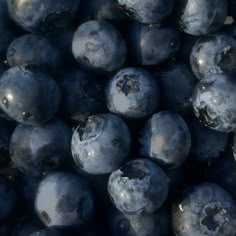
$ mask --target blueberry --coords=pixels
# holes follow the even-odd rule
[[[69,0],[71,1],[63,0],[59,0],[55,2],[48,0],[33,0],[35,1],[27,0],[7,0],[9,13],[13,20],[26,31],[35,32],[40,32],[45,33],[57,31],[62,29],[70,25],[77,11],[80,1],[81,0]]]
[[[37,213],[39,217],[46,226],[51,227],[55,226],[59,227],[63,227],[78,226],[89,222],[94,213],[94,202],[93,195],[89,187],[85,181],[76,175],[65,172],[56,172],[47,176],[40,184],[37,191],[35,203],[35,208]]]
[[[236,2],[233,0],[228,0],[228,7],[229,15],[234,17],[235,19],[236,15]]]
[[[26,174],[35,176],[44,174],[58,168],[62,166],[66,160],[71,156],[70,147],[72,132],[70,128],[63,122],[59,120],[53,120],[51,121],[39,126],[33,126],[21,124],[17,126],[12,136],[10,146],[10,154],[13,161],[17,168]]]
[[[109,82],[106,89],[106,95],[107,105],[108,109],[112,112],[123,116],[127,118],[143,118],[147,116],[152,114],[157,108],[159,104],[160,94],[159,88],[157,83],[152,75],[147,71],[141,68],[126,68],[122,69],[116,74],[113,77]]]
[[[0,42],[0,55],[2,56],[4,55],[9,44],[14,38],[15,37],[15,33],[10,21],[8,12],[7,7],[7,1],[5,0],[1,0],[0,3],[0,35],[1,33]]]
[[[83,122],[82,121],[74,132],[71,145],[73,158],[78,166],[83,170],[89,173],[94,174],[104,174],[109,173],[117,169],[126,159],[129,154],[131,143],[131,139],[128,127],[126,125],[121,118],[111,114],[99,114],[92,116],[88,117],[88,119]]]
[[[0,107],[8,116],[17,121],[21,123],[34,125],[42,123],[47,121],[53,117],[55,113],[58,109],[60,100],[60,92],[55,82],[49,75],[35,67],[31,66],[22,66],[20,67],[14,67],[6,71],[2,76],[0,82]]]
[[[142,215],[152,213],[162,206],[167,197],[168,193],[168,178],[161,168],[151,161],[144,159],[131,160],[119,169],[113,172],[110,176],[108,183],[108,191],[112,200],[114,204],[119,210],[125,214],[136,215]]]
[[[93,20],[84,23],[80,25],[74,35],[72,43],[72,51],[74,56],[78,63],[79,63],[86,67],[86,68],[101,72],[111,72],[116,70],[120,68],[124,63],[126,59],[126,44],[124,40],[118,30],[110,24],[104,21]]]
[[[7,52],[7,59],[8,63],[11,67],[24,65],[25,64],[32,64],[39,65],[43,66],[51,72],[54,73],[60,68],[60,52],[50,44],[50,43],[45,37],[38,35],[34,35],[28,34],[20,37],[14,40],[9,46]]]
[[[39,231],[34,232],[28,235],[29,236],[62,236],[62,233],[58,230],[51,228],[45,228],[47,229],[43,229]]]
[[[63,115],[66,117],[76,121],[80,121],[93,114],[102,113],[105,109],[105,97],[103,87],[97,82],[95,80],[94,76],[81,69],[75,68],[71,68],[73,69],[68,70],[63,74],[62,78],[59,82],[59,86],[62,93],[62,103],[61,107]]]
[[[30,234],[41,229],[41,226],[37,223],[39,222],[31,221],[27,221],[23,220],[22,222],[17,223],[15,227],[14,228],[13,232],[11,236],[27,236],[32,235]]]
[[[16,205],[16,201],[17,197],[14,189],[12,185],[9,181],[9,180],[2,176],[0,176],[0,220],[2,220],[8,217],[12,212]]]
[[[163,69],[155,71],[155,76],[158,77],[158,82],[160,87],[161,95],[163,98],[161,101],[161,105],[163,110],[169,110],[177,112],[182,115],[189,115],[192,111],[192,105],[191,100],[193,91],[196,84],[197,80],[190,70],[186,64],[179,63],[175,63],[162,68]]]
[[[140,154],[150,158],[165,166],[170,167],[177,167],[181,165],[185,161],[188,156],[190,150],[191,144],[191,138],[189,130],[185,122],[177,113],[171,112],[165,111],[167,112],[160,112],[155,114],[148,120],[143,129],[139,140],[141,145]]]
[[[193,106],[195,114],[199,119],[202,123],[208,127],[217,131],[228,132],[234,131],[236,128],[236,102],[235,104],[236,96],[235,92],[236,88],[236,81],[233,75],[220,74],[222,75],[213,75],[203,80],[198,83],[194,91],[193,98]]]
[[[167,18],[171,13],[173,9],[174,4],[174,0],[118,0],[119,5],[124,12],[132,19],[139,21],[141,23],[147,24],[151,24],[158,23]]]
[[[154,65],[162,63],[176,54],[181,44],[180,37],[179,33],[174,28],[169,26],[155,25],[146,25],[138,23],[132,23],[129,29],[128,38],[130,54],[130,59],[131,57],[133,63],[140,65]]]
[[[125,21],[126,20],[126,16],[117,4],[117,0],[88,0],[86,1],[81,1],[80,9],[79,14],[79,18],[81,22],[85,22],[91,20],[104,20],[109,21],[113,23],[120,23]]]
[[[199,79],[202,79],[209,76],[213,74],[221,74],[229,72],[234,74],[236,71],[236,40],[228,35],[224,34],[215,34],[202,37],[197,41],[192,50],[190,58],[191,66],[194,73]]]
[[[219,235],[230,236],[235,235],[235,225],[236,211],[235,204],[231,196],[224,190],[218,186],[212,183],[201,183],[203,184],[194,187],[190,190],[186,191],[173,205],[172,216],[173,227],[176,235],[180,236],[199,235]]]
[[[235,201],[236,197],[236,193],[235,191],[236,185],[236,162],[233,155],[231,150],[231,151],[226,153],[220,158],[213,163],[208,169],[207,173],[207,177],[208,181],[214,182],[223,188],[229,193],[231,194]]]
[[[228,140],[228,133],[219,132],[208,128],[201,124],[198,120],[194,119],[191,123],[190,125],[190,129],[192,138],[192,143],[191,152],[190,150],[192,160],[202,162],[206,162],[213,161],[218,158],[219,158],[226,148]]]
[[[215,32],[219,30],[224,24],[225,19],[227,15],[228,1],[224,0],[177,0],[176,3],[175,15],[177,16],[178,26],[179,24],[180,29],[189,34],[194,35],[202,35]]]

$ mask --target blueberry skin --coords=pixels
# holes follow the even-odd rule
[[[140,154],[144,156],[148,157],[162,165],[173,168],[182,165],[188,156],[190,150],[191,144],[191,136],[188,127],[183,119],[177,113],[166,111],[155,114],[148,120],[143,129],[141,133],[139,141],[141,145]]]
[[[190,190],[185,192],[173,205],[172,213],[172,217],[173,227],[176,235],[181,236],[185,236],[194,235],[198,236],[203,235],[218,235],[231,236],[235,234],[235,225],[236,211],[235,204],[232,198],[225,190],[218,186],[212,183],[201,183],[203,184],[194,187]]]
[[[65,172],[56,172],[47,176],[40,184],[37,191],[35,202],[35,206],[36,212],[43,223],[48,227],[62,227],[79,226],[83,224],[88,223],[91,219],[94,213],[95,207],[94,202],[93,195],[89,187],[85,181],[76,175]]]
[[[62,105],[61,103],[63,113],[66,117],[76,121],[80,121],[85,119],[87,117],[94,114],[101,113],[105,110],[105,96],[103,87],[96,81],[94,75],[91,75],[85,71],[77,68],[73,68],[66,71],[65,72],[62,77],[58,82],[62,95]]]
[[[63,236],[63,234],[58,230],[50,228],[45,228],[47,229],[43,229],[39,231],[31,233],[31,234],[28,235],[30,236]]]
[[[11,236],[28,236],[32,234],[32,233],[41,229],[41,226],[37,223],[33,221],[27,222],[23,222],[25,221],[18,223],[14,228],[13,232]]]
[[[10,20],[7,8],[7,5],[6,0],[1,0],[0,3],[0,35],[1,33],[0,42],[0,54],[1,56],[5,56],[5,51],[6,53],[7,48],[10,43],[14,38],[15,37],[15,33],[11,24],[12,23]]]
[[[228,133],[219,132],[208,128],[201,124],[198,120],[194,119],[190,124],[189,128],[190,128],[191,135],[192,139],[192,144],[191,148],[190,155],[193,161],[202,162],[208,162],[213,161],[220,157],[223,152],[225,151],[228,141]]]
[[[112,234],[110,235],[115,236],[121,236],[119,235],[128,236],[168,236],[169,230],[169,222],[170,220],[167,213],[165,208],[161,208],[156,212],[151,214],[140,216],[132,216],[126,215],[119,211],[114,209],[109,215],[109,225],[111,229]]]
[[[163,110],[169,110],[177,112],[182,115],[189,115],[192,111],[192,105],[191,100],[192,96],[197,80],[186,64],[178,63],[174,63],[176,64],[171,64],[167,66],[162,69],[155,72],[154,74],[158,79],[158,83],[160,87],[161,95],[163,98],[161,104]]]
[[[113,203],[119,210],[125,214],[132,215],[143,215],[155,212],[156,210],[160,208],[166,199],[168,194],[168,178],[161,168],[151,161],[144,159],[131,160],[119,169],[115,171],[110,175],[108,183],[108,191]]]
[[[127,126],[122,119],[117,116],[110,114],[99,114],[97,115],[91,116],[86,120],[80,124],[74,132],[72,138],[71,147],[72,153],[74,160],[79,167],[86,172],[93,174],[106,174],[111,172],[119,168],[121,164],[125,161],[128,156],[130,151],[131,141],[129,130]]]
[[[6,71],[2,76],[0,82],[0,107],[9,117],[18,122],[21,123],[33,125],[37,125],[45,122],[51,119],[59,108],[61,94],[57,85],[55,81],[46,73],[33,66],[21,66],[19,67],[14,67]]]
[[[108,23],[104,21],[98,20],[92,20],[87,22],[86,22],[79,26],[74,35],[72,43],[72,51],[76,61],[85,67],[89,69],[101,72],[112,72],[120,68],[124,63],[126,59],[126,44],[124,40],[119,32],[115,27]]]
[[[14,40],[9,46],[7,52],[7,59],[8,63],[11,67],[24,65],[25,64],[31,64],[44,66],[47,69],[52,73],[56,73],[60,67],[61,63],[60,52],[54,47],[51,44],[45,37],[38,35],[27,34],[20,37]]]
[[[198,36],[207,34],[212,33],[218,31],[224,24],[225,19],[227,15],[228,9],[228,2],[225,0],[178,0],[176,3],[175,15],[177,16],[178,26],[179,24],[180,29],[189,34]]]
[[[180,39],[180,35],[177,30],[169,26],[155,25],[145,25],[137,22],[131,24],[129,28],[128,39],[128,48],[130,52],[130,57],[132,61],[139,65],[156,65],[161,63],[165,61],[175,55],[180,47],[181,43]]]
[[[141,23],[148,24],[152,24],[161,22],[163,20],[169,16],[173,10],[174,2],[173,0],[167,0],[169,1],[163,0],[118,0],[118,2],[120,6],[123,10],[130,18],[135,20]]]
[[[221,74],[229,72],[230,73],[236,73],[236,40],[228,35],[224,34],[212,34],[214,35],[209,35],[201,37],[196,43],[192,49],[190,57],[190,62],[192,70],[197,77],[197,78],[202,79],[209,76],[213,74]]]
[[[10,152],[11,158],[17,168],[26,174],[30,175],[37,176],[44,174],[58,168],[62,166],[66,160],[71,156],[70,147],[72,134],[72,130],[62,121],[57,119],[46,123],[39,126],[34,126],[22,124],[18,125],[13,134],[11,139],[10,146]]]
[[[236,128],[236,119],[235,121],[236,113],[236,105],[235,103],[236,95],[235,91],[236,87],[236,82],[234,76],[224,74],[220,75],[213,75],[199,82],[195,88],[192,99],[194,112],[200,121],[206,126],[217,131],[226,132],[233,132]]]
[[[9,14],[14,21],[25,30],[31,32],[38,32],[45,33],[58,31],[70,25],[76,13],[79,6],[80,0],[71,0],[69,1],[65,0],[61,0],[54,2],[47,0],[37,0],[33,1],[29,0],[7,0]]]
[[[9,181],[9,180],[2,176],[0,176],[0,220],[3,220],[9,216],[15,207],[16,203],[16,194],[14,189],[12,185]]]
[[[81,1],[79,15],[79,21],[83,23],[90,20],[104,20],[108,21],[112,23],[123,23],[127,18],[123,11],[119,7],[117,3],[117,0],[88,0],[86,1]]]
[[[121,69],[118,73],[114,75],[112,79],[108,83],[106,89],[106,101],[108,109],[112,112],[120,115],[126,118],[143,118],[153,113],[158,107],[160,98],[160,94],[159,87],[152,74],[145,70],[141,68],[133,68],[129,68]]]
[[[235,190],[236,184],[236,162],[233,155],[232,150],[230,150],[230,152],[225,153],[222,157],[217,160],[208,168],[207,175],[207,180],[215,183],[223,188],[229,193],[230,193],[234,200],[236,199],[236,194]]]

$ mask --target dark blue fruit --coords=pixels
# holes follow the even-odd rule
[[[42,123],[47,121],[52,118],[58,109],[61,95],[56,83],[49,75],[33,66],[23,66],[19,67],[14,67],[6,71],[2,76],[0,82],[0,108],[10,117],[16,121],[21,123],[34,125]]]
[[[177,15],[177,19],[180,29],[189,34],[194,35],[202,35],[215,32],[219,30],[224,24],[225,19],[227,15],[228,7],[228,2],[225,0],[177,0],[176,3],[175,15]]]
[[[44,33],[57,31],[62,29],[70,25],[77,11],[80,1],[81,0],[57,0],[56,2],[48,0],[33,0],[35,1],[27,0],[7,0],[9,13],[13,20],[26,31],[35,32],[40,32]]]
[[[13,232],[11,236],[27,236],[32,235],[30,234],[41,229],[42,228],[41,225],[37,224],[39,223],[34,221],[35,220],[30,221],[22,220],[21,222],[17,223],[15,227],[14,228]]]
[[[66,117],[76,121],[80,121],[93,114],[102,113],[105,109],[105,99],[104,90],[102,86],[95,80],[94,76],[81,69],[75,68],[66,71],[65,72],[62,77],[59,81],[59,86],[62,93],[62,102],[61,106],[62,114]]]
[[[142,118],[152,114],[158,107],[160,97],[160,93],[158,85],[153,76],[147,71],[141,68],[126,68],[119,71],[109,82],[106,89],[106,100],[108,109],[112,112],[120,115],[127,118]]]
[[[115,236],[121,236],[119,235],[128,236],[166,236],[170,235],[168,234],[170,230],[169,218],[167,212],[165,208],[160,208],[156,213],[140,216],[130,216],[126,215],[119,211],[114,209],[109,215],[109,225],[111,229],[112,234],[110,235]]]
[[[229,72],[230,73],[236,73],[236,40],[228,35],[224,34],[214,34],[212,35],[204,36],[197,41],[193,48],[191,53],[190,60],[191,66],[194,73],[199,79],[202,79],[209,76],[213,74],[221,74]]]
[[[5,56],[5,53],[10,42],[14,39],[15,35],[14,29],[13,28],[11,24],[13,23],[10,21],[7,6],[7,1],[5,0],[1,0],[0,3],[0,36],[1,34],[0,41],[0,56]]]
[[[62,166],[66,160],[70,158],[71,155],[70,148],[72,133],[72,131],[65,123],[60,120],[53,120],[51,121],[39,126],[33,126],[21,124],[17,126],[12,136],[10,146],[10,153],[12,160],[18,169],[26,174],[35,176],[44,174],[58,168]]]
[[[236,102],[236,82],[235,77],[231,75],[222,74],[220,75],[213,75],[199,82],[196,87],[193,96],[193,106],[195,114],[203,124],[212,129],[219,131],[226,132],[230,132],[235,131],[236,127]]]
[[[179,32],[173,28],[169,26],[155,25],[146,25],[139,23],[132,23],[129,28],[128,39],[128,47],[130,54],[129,56],[133,63],[140,65],[156,65],[162,63],[176,54],[181,44]]]
[[[85,22],[91,20],[105,20],[109,21],[113,23],[118,23],[123,22],[125,21],[127,17],[126,16],[118,5],[116,0],[89,0],[85,1],[81,1],[80,9],[79,14],[79,18],[81,22]]]
[[[74,35],[72,43],[72,51],[74,56],[78,63],[89,69],[104,72],[111,72],[116,70],[120,68],[124,63],[126,59],[126,45],[124,40],[118,30],[110,24],[104,21],[93,20],[84,23],[80,25]]]
[[[92,193],[86,182],[82,179],[79,176],[64,172],[56,172],[47,176],[40,184],[36,195],[35,204],[35,208],[37,213],[39,217],[45,225],[49,227],[56,226],[61,227],[78,226],[89,222],[94,213],[94,201]]]
[[[83,170],[89,173],[94,174],[104,174],[109,173],[119,168],[121,164],[125,161],[128,156],[130,151],[131,141],[130,133],[128,128],[122,119],[117,116],[110,114],[100,114],[91,116],[83,122],[82,121],[74,132],[71,145],[72,153],[74,159],[77,165]]]
[[[45,37],[39,35],[35,35],[27,34],[16,39],[12,42],[8,48],[7,53],[7,59],[8,63],[11,67],[24,65],[25,64],[29,64],[40,65],[44,67],[54,74],[60,67],[60,52],[54,47],[51,44]]]
[[[189,130],[185,122],[177,113],[171,112],[162,112],[155,114],[148,120],[143,129],[139,140],[141,145],[140,154],[150,158],[155,161],[162,165],[169,167],[177,167],[181,165],[185,161],[188,156],[190,150],[191,144],[191,138]]]
[[[9,216],[15,207],[16,203],[16,194],[14,189],[11,183],[5,177],[1,176],[0,177],[0,220],[2,220]]]
[[[226,148],[228,141],[228,134],[226,133],[215,131],[206,127],[199,122],[199,121],[195,119],[191,122],[190,126],[190,130],[192,139],[192,145],[190,153],[190,155],[193,161],[206,162],[213,161],[218,158],[219,158]]]
[[[111,174],[108,183],[108,191],[112,200],[114,204],[119,210],[125,214],[134,215],[142,215],[152,213],[159,209],[162,205],[166,199],[168,194],[168,178],[161,168],[157,166],[154,162],[147,160],[143,159],[131,160],[119,169]]]
[[[186,64],[179,63],[175,63],[167,66],[160,70],[157,70],[154,74],[158,79],[158,83],[160,87],[161,95],[163,98],[161,101],[161,105],[163,110],[168,110],[178,112],[179,114],[186,115],[190,114],[192,111],[192,105],[191,100],[194,88],[197,82],[197,80],[190,70]]]
[[[62,233],[58,230],[51,228],[45,228],[47,229],[43,229],[39,231],[34,232],[28,235],[29,236],[62,236]]]
[[[160,22],[169,16],[172,11],[174,5],[174,1],[172,0],[118,0],[119,5],[122,10],[132,19],[136,20],[142,23],[149,24],[159,23]]]
[[[235,230],[236,220],[236,209],[235,204],[232,198],[225,190],[218,186],[212,183],[203,183],[193,188],[188,191],[184,192],[182,196],[173,204],[172,217],[173,227],[176,235],[180,236],[199,235],[207,235],[205,236],[219,235],[230,236],[235,235],[236,229]]]
[[[228,152],[221,157],[223,158],[221,158],[216,161],[208,168],[207,177],[208,181],[214,182],[223,188],[229,193],[231,194],[235,201],[236,197],[236,191],[235,193],[236,184],[236,162],[232,153],[231,149],[230,152]]]

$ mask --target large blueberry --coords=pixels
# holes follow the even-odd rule
[[[119,235],[128,236],[167,236],[170,231],[170,221],[169,216],[166,209],[165,208],[161,208],[156,212],[151,214],[138,216],[132,216],[126,215],[119,211],[115,209],[110,212],[109,217],[109,224],[112,234],[112,236],[121,236]]]
[[[0,82],[0,108],[11,118],[21,123],[36,125],[47,121],[52,118],[58,109],[61,95],[58,87],[56,83],[49,75],[35,67],[31,66],[23,66],[19,67],[14,67],[6,71],[2,76]]]
[[[70,148],[72,134],[72,130],[63,122],[60,120],[53,120],[39,126],[34,126],[21,124],[17,126],[12,136],[10,146],[10,154],[13,161],[17,168],[29,175],[41,175],[58,168],[62,166],[66,159],[69,159],[71,155]]]
[[[191,122],[190,126],[190,130],[192,139],[192,145],[190,153],[191,155],[192,160],[202,162],[206,162],[213,161],[218,158],[219,158],[226,148],[228,140],[228,134],[226,133],[215,131],[206,127],[199,122],[199,121],[195,119]]]
[[[191,66],[194,73],[199,79],[203,79],[203,78],[213,74],[222,74],[228,72],[236,73],[236,40],[228,35],[224,34],[214,34],[212,35],[204,36],[198,40],[192,49],[190,60]]]
[[[59,0],[55,1],[45,0],[7,0],[9,13],[13,20],[20,26],[24,29],[31,32],[41,32],[46,33],[60,30],[66,27],[70,24],[74,17],[77,12],[78,7],[81,0]]]
[[[170,167],[176,167],[180,165],[185,161],[188,156],[190,150],[191,144],[191,138],[189,130],[185,122],[177,113],[171,112],[159,112],[161,113],[154,114],[147,122],[144,127],[139,140],[141,145],[140,154],[150,158],[165,166]]]
[[[20,222],[16,224],[13,230],[13,232],[11,236],[27,236],[32,235],[30,234],[41,229],[43,227],[37,222],[34,221],[36,220],[29,220],[31,221],[25,220],[21,220]]]
[[[234,202],[232,198],[225,190],[218,186],[212,183],[203,183],[188,190],[173,204],[172,217],[173,227],[176,235],[181,236],[185,236],[194,235],[198,236],[203,235],[209,236],[218,235],[230,236],[235,235],[236,229],[235,230],[236,222],[236,207]]]
[[[46,226],[50,227],[54,226],[63,227],[78,226],[89,222],[94,213],[94,202],[93,195],[89,187],[85,181],[76,175],[65,172],[56,172],[47,176],[40,184],[37,191],[35,203],[35,208],[37,213],[39,217]]]
[[[9,46],[7,52],[7,59],[8,63],[11,67],[24,65],[25,64],[29,64],[40,65],[44,67],[53,73],[57,72],[60,67],[60,52],[54,47],[51,44],[45,37],[38,35],[34,35],[28,34],[20,37],[14,40]]]
[[[160,208],[166,199],[168,194],[168,178],[162,169],[153,162],[145,159],[139,159],[130,161],[123,166],[119,169],[115,171],[110,175],[108,183],[108,191],[113,202],[116,207],[122,212],[126,214],[133,215],[141,215],[155,212],[159,208]]]
[[[118,0],[119,5],[123,10],[129,17],[142,23],[149,24],[158,23],[168,17],[172,11],[174,5],[174,1],[172,0]]]
[[[85,22],[91,20],[105,20],[110,21],[113,23],[118,23],[123,22],[126,20],[126,16],[122,10],[118,5],[116,0],[89,0],[85,1],[81,1],[81,3],[79,13],[79,18],[81,22]]]
[[[111,72],[116,70],[120,68],[124,63],[126,59],[126,44],[124,40],[118,30],[110,24],[104,21],[95,20],[91,20],[80,25],[74,35],[72,43],[72,51],[75,58],[77,62],[90,69],[103,72]]]
[[[236,199],[236,194],[235,190],[236,186],[236,162],[232,153],[231,149],[230,152],[225,153],[222,157],[215,161],[208,169],[207,174],[207,178],[208,180],[217,184],[223,188],[232,195],[233,198]]]
[[[219,30],[224,24],[225,19],[227,15],[228,9],[228,1],[224,0],[177,0],[176,5],[175,14],[177,15],[177,19],[180,29],[189,34],[194,35],[202,35],[215,32]]]
[[[235,77],[231,75],[222,74],[220,75],[213,75],[199,82],[195,88],[193,96],[193,106],[195,114],[203,124],[210,128],[217,130],[217,131],[228,132],[234,131],[236,128],[236,102],[235,104],[236,96],[236,82]]]
[[[180,46],[180,36],[177,30],[172,27],[168,26],[156,25],[146,25],[139,23],[132,23],[129,28],[128,41],[128,49],[131,51],[129,56],[133,63],[140,65],[154,65],[162,63],[176,54]]]
[[[163,98],[161,101],[161,105],[163,110],[169,110],[177,112],[183,115],[189,115],[192,111],[192,105],[191,100],[193,91],[196,84],[197,80],[186,64],[179,63],[175,63],[167,66],[162,69],[155,72],[155,76],[158,77],[158,82],[160,87],[161,95]]]
[[[72,154],[75,161],[80,168],[85,171],[92,174],[102,174],[109,173],[119,168],[121,164],[125,161],[129,154],[131,143],[131,139],[128,127],[126,125],[122,119],[117,116],[110,114],[99,114],[88,117],[85,121],[80,123],[76,130],[74,132],[71,145],[72,150]]]
[[[160,94],[159,88],[157,83],[152,75],[147,71],[141,68],[126,68],[122,69],[116,74],[113,77],[109,82],[106,89],[106,96],[107,106],[110,111],[128,118],[142,118],[147,116],[153,113],[157,108],[159,104]]]
[[[11,183],[5,177],[1,176],[0,177],[0,220],[2,220],[9,216],[15,207],[16,203],[16,194],[14,189]]]
[[[105,109],[105,96],[103,87],[95,80],[94,76],[81,69],[75,68],[71,68],[73,69],[68,70],[63,74],[62,78],[59,82],[59,86],[62,93],[62,104],[61,109],[64,116],[73,120],[78,121],[82,120],[88,116],[99,113],[103,112]]]

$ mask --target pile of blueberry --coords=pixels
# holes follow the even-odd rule
[[[0,236],[232,236],[236,236],[236,133],[236,44],[236,0],[0,0]]]

